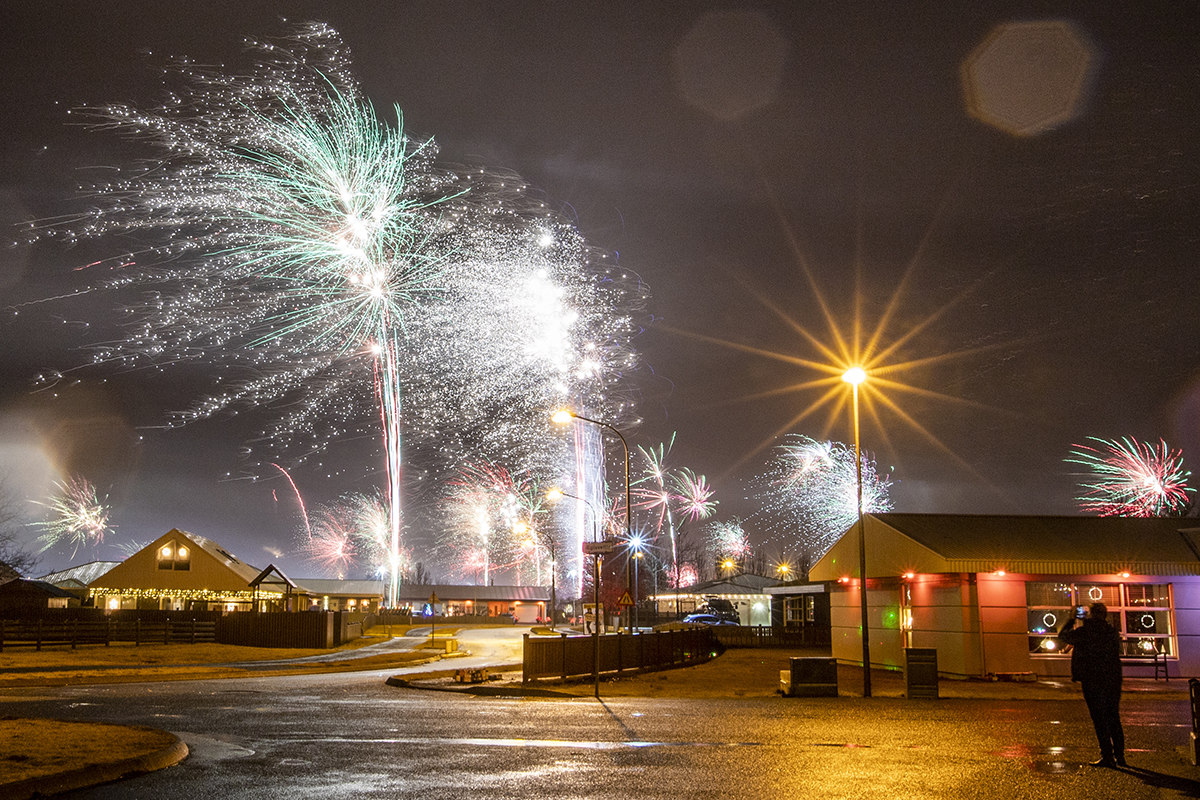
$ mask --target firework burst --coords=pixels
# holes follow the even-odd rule
[[[327,573],[340,578],[354,570],[360,570],[381,578],[388,578],[393,563],[398,563],[401,571],[407,571],[411,561],[410,552],[402,548],[399,559],[394,561],[391,554],[390,533],[393,527],[389,518],[390,506],[380,494],[351,493],[343,496],[336,502],[319,506],[308,522],[301,549],[303,555]]]
[[[752,552],[753,548],[740,520],[736,519],[708,523],[703,530],[705,538],[705,550],[711,561],[720,564],[730,561],[739,564],[744,564]]]
[[[351,74],[341,38],[328,27],[314,23],[284,43],[250,43],[256,59],[248,74],[224,73],[184,63],[176,70],[180,84],[164,107],[148,112],[121,105],[91,110],[96,127],[147,141],[157,152],[155,163],[113,183],[91,187],[99,210],[44,226],[34,236],[62,238],[131,236],[147,244],[93,269],[112,267],[100,288],[139,293],[127,306],[126,339],[96,351],[96,362],[159,367],[190,361],[206,364],[219,379],[215,390],[176,423],[262,406],[287,410],[260,438],[270,450],[317,454],[336,441],[356,441],[372,429],[382,451],[388,524],[388,605],[395,605],[401,566],[401,431],[433,458],[452,463],[468,455],[505,453],[526,462],[562,462],[566,446],[548,451],[543,409],[574,395],[620,404],[619,383],[636,362],[628,342],[637,329],[629,313],[645,295],[636,279],[592,252],[569,223],[530,195],[524,183],[509,174],[438,166],[433,140],[419,140],[382,120]]]
[[[643,463],[642,475],[634,483],[635,509],[649,512],[653,517],[654,539],[659,539],[665,535],[668,540],[670,556],[668,579],[676,586],[685,585],[680,583],[681,568],[676,521],[695,521],[708,518],[714,511],[718,501],[712,499],[713,491],[703,475],[698,475],[688,468],[670,468],[667,463],[675,438],[674,433],[669,441],[650,448],[638,447]]]
[[[548,535],[540,531],[541,518],[546,514],[544,495],[538,481],[527,473],[515,474],[499,465],[488,463],[472,463],[463,467],[457,477],[446,483],[450,525],[441,545],[451,556],[446,559],[463,578],[470,576],[488,585],[494,573],[515,569],[518,580],[543,583],[543,563],[550,564]]]
[[[1186,484],[1191,473],[1184,468],[1181,451],[1173,450],[1161,439],[1157,445],[1126,438],[1111,440],[1088,437],[1096,446],[1076,444],[1065,462],[1083,466],[1087,471],[1079,485],[1083,493],[1077,500],[1082,511],[1104,516],[1154,517],[1183,515],[1191,507],[1194,491]]]
[[[787,549],[798,547],[814,562],[858,519],[857,500],[858,479],[853,447],[834,441],[819,441],[803,435],[788,435],[783,444],[777,446],[765,472],[755,479],[756,495],[762,504],[763,514],[773,538]],[[888,476],[879,474],[873,460],[864,452],[862,456],[863,513],[888,511],[893,507],[888,492],[892,483]]]
[[[95,546],[103,543],[106,536],[114,526],[109,523],[110,508],[107,504],[107,497],[100,498],[94,485],[82,477],[77,476],[55,485],[59,491],[46,502],[34,501],[51,511],[48,519],[30,523],[43,531],[38,538],[43,552],[53,547],[71,544],[73,556],[82,547]]]

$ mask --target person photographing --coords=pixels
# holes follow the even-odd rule
[[[1100,745],[1101,759],[1090,764],[1100,767],[1126,766],[1123,730],[1119,715],[1119,707],[1123,675],[1120,657],[1121,647],[1120,633],[1107,621],[1107,608],[1102,602],[1090,605],[1085,619],[1082,606],[1078,607],[1076,615],[1067,621],[1058,635],[1060,641],[1073,647],[1071,666],[1072,680],[1081,684],[1084,697]],[[1075,626],[1081,618],[1083,625]]]

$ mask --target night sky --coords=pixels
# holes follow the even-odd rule
[[[1200,294],[1196,291],[1197,211],[1200,207],[1200,12],[1196,4],[783,2],[777,3],[289,2],[286,22],[277,3],[5,2],[0,10],[0,218],[15,241],[20,223],[78,210],[77,186],[139,157],[138,145],[72,124],[68,109],[117,101],[149,108],[161,101],[160,68],[183,55],[206,64],[242,63],[242,39],[284,36],[298,21],[323,20],[341,32],[366,93],[380,108],[401,105],[408,129],[436,138],[445,159],[514,170],[574,216],[582,233],[648,284],[651,300],[636,342],[644,366],[634,378],[643,425],[629,432],[633,444],[654,445],[677,433],[673,462],[707,475],[717,490],[719,519],[741,516],[759,539],[745,481],[762,469],[775,437],[787,431],[850,441],[850,415],[831,406],[791,424],[824,390],[796,388],[821,374],[790,359],[826,360],[812,341],[835,342],[821,302],[850,339],[857,308],[866,341],[886,316],[879,349],[901,341],[886,363],[915,363],[887,376],[917,391],[885,390],[903,415],[878,402],[864,408],[862,441],[892,477],[895,509],[906,512],[1071,514],[1077,480],[1062,458],[1087,436],[1164,439],[1200,470]],[[75,267],[121,252],[120,242],[92,241],[69,251],[54,241],[0,250],[0,470],[18,497],[43,500],[57,477],[81,472],[110,495],[117,540],[150,541],[173,526],[211,537],[253,564],[276,563],[300,576],[314,571],[293,554],[299,521],[295,501],[283,480],[235,481],[243,445],[262,420],[218,419],[171,431],[158,429],[169,411],[187,408],[207,386],[203,373],[94,372],[56,396],[31,391],[36,373],[83,364],[116,315],[98,299],[36,303],[87,285]],[[965,91],[963,67],[999,24],[1066,21],[1084,63],[1064,111],[1047,122],[1042,111],[1064,65],[1050,55],[1033,70],[999,71],[999,98]],[[309,505],[379,482],[331,480],[315,469],[293,474]],[[106,548],[43,553],[44,571],[116,554]],[[997,104],[1032,115],[1004,130],[993,112]],[[379,458],[365,441],[358,462]]]

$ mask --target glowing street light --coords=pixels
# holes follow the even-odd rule
[[[867,372],[861,366],[853,366],[843,373],[842,380],[851,385],[853,394],[852,410],[853,418],[854,447],[857,482],[857,522],[859,538],[860,600],[861,614],[864,697],[871,698],[870,658],[869,645],[869,617],[868,606],[864,514],[863,516],[863,484],[860,445],[859,386],[867,380]]]

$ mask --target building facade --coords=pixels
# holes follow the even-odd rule
[[[1165,667],[1171,677],[1200,676],[1200,524],[1199,520],[1023,516],[939,515],[880,513],[865,516],[866,571],[871,661],[874,667],[903,668],[905,647],[937,648],[940,673],[962,677],[1007,673],[1034,673],[1040,676],[1070,677],[1070,658],[1056,635],[1076,607],[1104,601],[1112,624],[1122,633],[1126,676],[1153,676]],[[858,528],[854,525],[812,569],[810,579],[829,583],[832,654],[842,662],[862,663]]]

